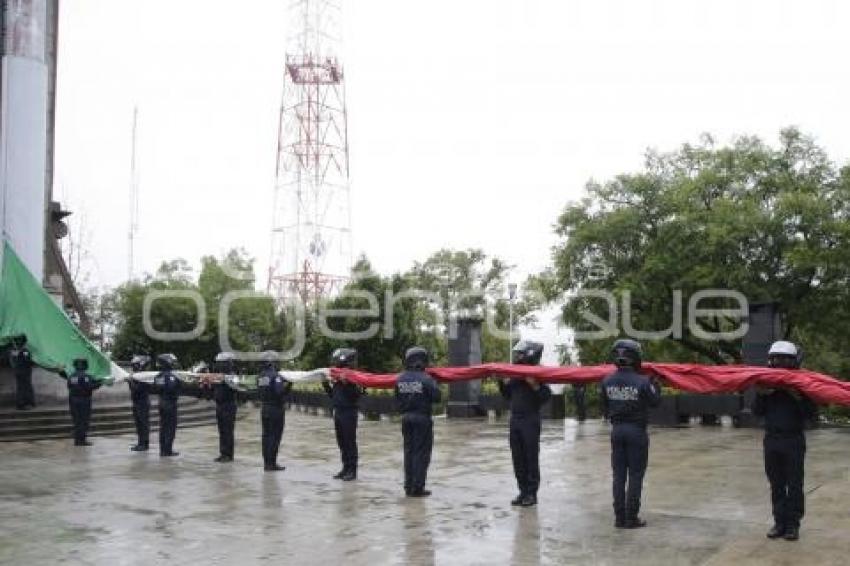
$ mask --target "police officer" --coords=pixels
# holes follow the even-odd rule
[[[572,385],[572,394],[576,409],[576,416],[578,421],[582,422],[586,420],[586,384],[582,383],[576,383]]]
[[[234,433],[237,410],[237,391],[223,379],[212,385],[213,395],[216,405],[216,417],[219,435],[219,443],[220,455],[214,460],[221,463],[232,462],[234,457]],[[235,357],[232,352],[220,352],[215,359],[216,372],[231,376],[236,374]]]
[[[86,439],[90,421],[92,401],[92,392],[100,387],[103,383],[95,381],[87,372],[89,362],[84,358],[73,359],[74,372],[66,378],[69,396],[69,406],[73,424],[75,446],[88,446],[92,445]]]
[[[138,443],[129,449],[135,451],[147,451],[149,447],[150,384],[134,379],[132,373],[127,382],[130,389],[133,416],[138,439]],[[150,362],[150,357],[143,355],[135,355],[131,360],[131,369],[133,374],[143,371]]]
[[[173,370],[177,362],[176,355],[168,353],[157,356],[157,364],[160,370],[154,380],[153,392],[159,395],[159,434],[160,456],[167,457],[178,456],[178,452],[173,451],[173,442],[175,437],[178,417],[178,400],[181,389],[181,381],[174,375]]]
[[[277,464],[277,457],[285,425],[285,417],[284,404],[293,384],[285,380],[278,372],[276,363],[278,355],[274,352],[264,352],[263,357],[263,364],[258,381],[258,389],[261,402],[262,451],[265,471],[281,471],[286,468]]]
[[[407,496],[414,497],[428,497],[431,492],[424,489],[431,457],[433,440],[432,404],[440,402],[441,392],[435,381],[424,371],[429,362],[429,352],[421,347],[411,347],[404,354],[404,371],[398,376],[395,388],[395,396],[397,407],[402,416],[402,430],[404,446],[404,489]]]
[[[541,428],[540,408],[551,398],[551,388],[531,378],[521,379],[499,380],[498,387],[503,397],[508,400],[511,414],[509,429],[509,439],[514,470],[519,490],[518,496],[511,501],[511,505],[532,506],[537,504],[537,492],[540,484],[539,451]],[[514,346],[512,359],[513,363],[521,365],[538,365],[543,354],[543,344],[536,342],[522,340]]]
[[[612,349],[612,357],[617,370],[603,380],[601,391],[603,411],[612,424],[611,436],[615,524],[616,528],[638,528],[646,526],[646,522],[638,517],[640,507],[642,484],[648,461],[649,438],[647,433],[648,409],[660,403],[661,389],[657,381],[651,381],[639,373],[642,355],[641,345],[634,340],[622,339],[615,342]]]
[[[30,408],[35,408],[35,400],[32,382],[32,373],[33,363],[31,354],[26,345],[28,339],[24,334],[13,338],[13,347],[10,353],[10,364],[16,379],[16,395],[15,393],[16,407],[19,410],[24,410]]]
[[[365,393],[363,388],[356,384],[348,381],[343,377],[330,383],[326,380],[322,382],[323,387],[332,401],[336,439],[341,454],[342,470],[332,477],[346,481],[351,481],[357,478],[358,459],[357,434],[359,398]],[[357,364],[357,350],[347,348],[335,349],[331,356],[331,366],[339,368],[352,368]]]
[[[771,539],[783,538],[790,541],[798,541],[800,522],[804,513],[804,462],[806,446],[804,431],[806,421],[815,418],[816,406],[812,401],[795,390],[775,388],[758,390],[753,407],[754,414],[764,417],[765,433],[763,445],[765,471],[770,484],[772,508],[775,523],[766,536]],[[795,370],[800,368],[802,358],[800,349],[792,342],[778,341],[769,348],[768,363],[770,367]]]

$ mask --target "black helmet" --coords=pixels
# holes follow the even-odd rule
[[[263,368],[272,369],[277,369],[277,363],[279,359],[278,353],[272,350],[266,350],[261,355],[261,359]]]
[[[356,365],[358,354],[355,349],[347,348],[339,348],[334,350],[331,356],[330,361],[332,367],[353,367]]]
[[[131,367],[134,372],[142,371],[149,364],[151,360],[149,356],[137,354],[133,356],[130,362]]]
[[[641,346],[637,341],[629,339],[619,339],[613,344],[611,353],[613,363],[618,367],[631,367],[636,369],[640,367],[642,356],[642,350]]]
[[[514,364],[527,365],[538,365],[541,359],[544,347],[542,343],[526,340],[521,340],[512,348],[512,361]]]
[[[157,364],[161,370],[168,370],[172,369],[176,366],[178,359],[174,354],[168,353],[157,355]]]
[[[406,350],[404,357],[404,368],[410,370],[415,370],[420,371],[425,369],[429,364],[429,353],[424,347],[416,346]]]
[[[215,367],[218,372],[229,374],[235,373],[235,356],[232,352],[224,351],[216,355],[215,362]]]
[[[73,360],[72,364],[75,370],[82,371],[86,371],[88,368],[88,360],[85,358],[77,358]]]

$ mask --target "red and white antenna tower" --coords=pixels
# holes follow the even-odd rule
[[[351,243],[347,119],[343,70],[338,55],[341,39],[341,0],[298,0],[291,5],[289,22],[292,32],[288,39],[280,114],[268,292],[279,300],[298,297],[306,303],[312,303],[339,290],[348,278],[352,261]]]

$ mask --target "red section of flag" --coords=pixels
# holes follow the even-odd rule
[[[844,382],[826,375],[806,370],[791,370],[749,366],[711,366],[691,364],[643,363],[642,372],[659,378],[669,386],[685,391],[696,393],[716,393],[739,392],[756,385],[767,387],[787,387],[796,389],[817,403],[850,405],[850,382]],[[585,383],[599,381],[616,369],[612,365],[551,367],[517,365],[497,363],[465,367],[427,368],[427,372],[439,381],[445,383],[493,377],[533,378],[546,383]],[[343,368],[331,368],[331,376],[344,377],[365,387],[390,388],[395,384],[397,374],[374,374]]]

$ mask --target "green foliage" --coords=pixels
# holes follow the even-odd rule
[[[339,296],[307,310],[304,325],[306,341],[302,354],[287,367],[305,369],[327,366],[331,351],[339,347],[356,347],[359,353],[360,367],[370,372],[395,373],[401,369],[404,350],[415,345],[425,346],[431,353],[434,365],[446,364],[446,318],[483,313],[486,304],[493,309],[498,328],[508,328],[508,311],[504,296],[504,281],[509,267],[497,259],[489,260],[481,250],[452,251],[441,250],[406,273],[387,276],[376,274],[366,258],[361,258],[354,267],[350,281]],[[195,282],[188,264],[182,260],[165,261],[156,274],[120,287],[109,294],[110,320],[114,326],[113,355],[119,359],[127,359],[136,353],[145,352],[154,354],[170,351],[177,355],[184,368],[200,361],[210,362],[219,351],[225,322],[231,349],[241,351],[286,350],[295,342],[292,308],[280,310],[271,298],[254,293],[253,260],[240,250],[232,250],[221,258],[202,257],[200,274]],[[147,336],[142,323],[143,302],[152,290],[196,291],[206,307],[206,325],[203,334],[194,341],[160,343]],[[190,298],[166,297],[156,300],[151,311],[152,326],[159,332],[188,332],[197,324],[197,307]],[[485,361],[506,359],[508,343],[484,330],[482,350]],[[530,313],[534,305],[531,301],[515,301],[516,322],[532,322]],[[248,295],[232,301],[221,310],[223,301],[232,291]],[[342,336],[331,337],[321,329],[323,325]],[[351,333],[368,332],[367,336],[354,340]],[[365,317],[363,312],[376,307],[376,311]]]
[[[719,146],[707,135],[696,145],[685,145],[669,155],[649,151],[643,172],[620,175],[605,183],[589,182],[585,200],[569,204],[557,220],[556,232],[562,239],[554,252],[554,269],[530,279],[529,284],[553,299],[560,294],[592,289],[612,291],[619,297],[631,293],[633,327],[650,331],[669,329],[676,309],[683,317],[684,334],[648,343],[648,358],[683,361],[733,363],[741,361],[740,341],[706,341],[689,331],[686,310],[690,296],[703,289],[730,289],[742,292],[750,302],[779,301],[784,313],[784,335],[805,345],[810,367],[836,375],[850,374],[850,364],[845,356],[850,340],[850,167],[837,168],[818,145],[795,129],[782,131],[778,148],[770,147],[756,137],[740,137],[730,146]],[[589,311],[607,319],[607,306],[597,298],[570,299],[562,310],[565,324],[580,330],[593,330],[583,315]],[[579,361],[591,364],[605,359],[611,339],[582,341],[578,346]],[[698,321],[702,328],[712,333],[737,326],[736,322],[720,316]],[[683,291],[683,306],[674,306],[673,290]],[[722,300],[700,306],[728,307]]]
[[[230,291],[252,291],[254,285],[253,274],[253,261],[243,250],[232,250],[222,258],[204,257],[197,284],[193,281],[191,268],[183,259],[164,262],[155,274],[126,284],[113,291],[116,327],[112,347],[113,356],[117,359],[129,359],[134,353],[175,353],[183,367],[189,367],[199,361],[211,362],[220,349],[220,309],[222,298]],[[199,293],[206,307],[207,320],[204,333],[196,340],[163,342],[151,339],[145,331],[142,318],[145,297],[153,290],[192,291]],[[278,312],[271,298],[247,297],[236,301],[229,306],[228,335],[233,349],[245,351],[261,351],[267,349],[283,349],[293,340],[287,326],[287,316]],[[189,332],[197,325],[197,307],[192,299],[178,297],[166,297],[155,300],[151,309],[151,325],[159,332]],[[232,277],[237,273],[243,276]]]

